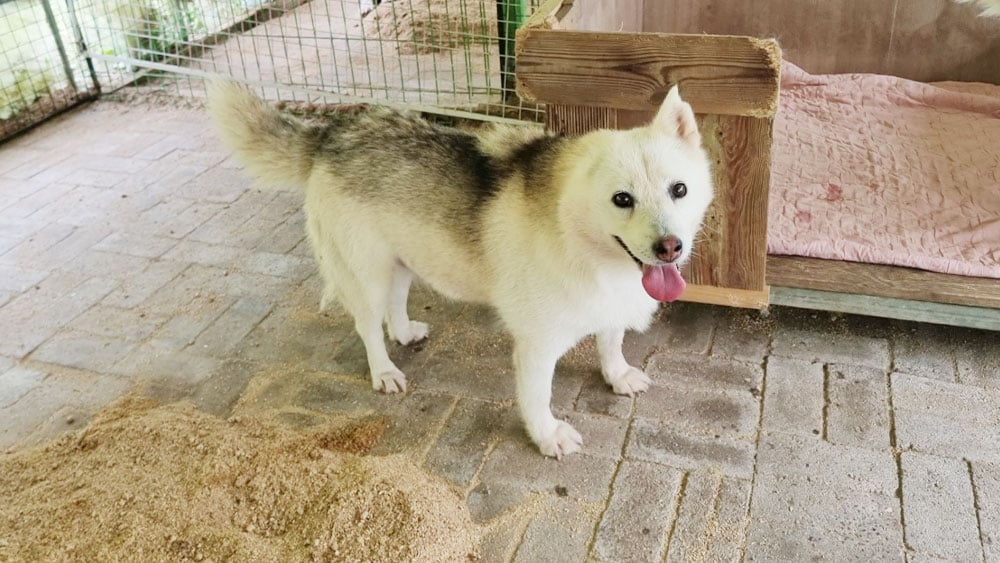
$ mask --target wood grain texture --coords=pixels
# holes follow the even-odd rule
[[[770,290],[766,287],[761,290],[747,290],[689,284],[679,299],[683,301],[742,308],[763,309],[769,305],[770,297]]]
[[[952,275],[900,267],[787,256],[769,256],[767,263],[767,282],[774,287],[797,288],[882,297],[963,305],[1000,309],[1000,280]]]
[[[613,33],[523,28],[517,34],[517,92],[523,99],[553,104],[593,106],[635,110],[656,110],[673,84],[679,85],[682,97],[691,104],[696,113],[772,117],[777,109],[781,55],[776,42],[748,37]]]
[[[694,284],[757,291],[765,290],[767,214],[770,172],[770,150],[772,139],[772,119],[765,118],[708,115],[699,117],[703,142],[712,162],[715,198],[707,213],[704,225],[694,248],[695,255],[685,268],[686,278]]]
[[[547,130],[570,135],[579,135],[597,129],[618,129],[617,111],[609,108],[564,105],[560,104],[547,104],[545,115],[545,126]]]
[[[977,17],[978,10],[970,4],[960,4],[950,0],[655,0],[644,3],[643,31],[667,33],[699,33],[777,38],[787,59],[812,73],[845,73],[862,72],[888,74],[921,81],[954,80],[1000,83],[1000,23],[997,19]]]

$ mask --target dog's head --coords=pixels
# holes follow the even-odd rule
[[[626,131],[599,131],[586,136],[583,145],[585,162],[576,164],[572,189],[575,193],[568,210],[575,231],[583,235],[591,250],[626,267],[642,270],[644,288],[655,300],[666,301],[675,300],[685,288],[677,267],[690,258],[694,242],[713,194],[708,156],[702,147],[700,134],[691,106],[682,100],[675,85],[670,91],[652,122],[646,126]]]

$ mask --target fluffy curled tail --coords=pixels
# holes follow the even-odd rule
[[[224,142],[235,151],[237,158],[247,166],[248,170],[266,183],[278,185],[304,185],[309,176],[317,147],[315,142],[317,129],[290,116],[284,115],[242,86],[230,81],[216,81],[208,85],[208,110]]]

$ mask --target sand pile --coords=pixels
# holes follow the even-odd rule
[[[466,506],[457,494],[402,457],[361,457],[348,451],[364,452],[376,442],[382,427],[373,423],[347,428],[329,428],[302,433],[259,421],[214,418],[185,405],[156,406],[144,399],[127,399],[102,412],[88,428],[45,446],[0,457],[0,560],[94,560],[177,561],[457,561],[474,557],[476,533]]]
[[[497,31],[496,4],[485,0],[397,0],[393,2],[384,1],[362,19],[362,25],[365,36],[373,40],[396,41],[395,46],[400,54],[427,54],[474,44],[486,46],[496,41]]]

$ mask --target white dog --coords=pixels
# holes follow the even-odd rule
[[[650,125],[627,131],[600,130],[574,138],[547,135],[530,127],[502,127],[470,132],[434,125],[421,118],[383,108],[334,116],[322,125],[311,125],[281,114],[234,83],[217,83],[211,87],[210,110],[224,138],[252,172],[271,183],[304,185],[308,234],[325,283],[324,300],[338,299],[352,316],[366,349],[373,388],[390,393],[406,390],[406,378],[389,357],[384,340],[383,320],[392,338],[406,345],[427,337],[428,325],[409,319],[406,306],[409,287],[415,276],[449,298],[491,304],[514,337],[517,399],[528,434],[543,454],[558,457],[580,450],[580,433],[550,412],[551,384],[556,361],[582,338],[596,334],[603,377],[616,393],[629,395],[646,390],[651,382],[644,372],[626,362],[621,349],[625,329],[646,330],[659,301],[675,300],[685,288],[677,267],[687,259],[713,193],[709,164],[692,110],[673,87]]]

